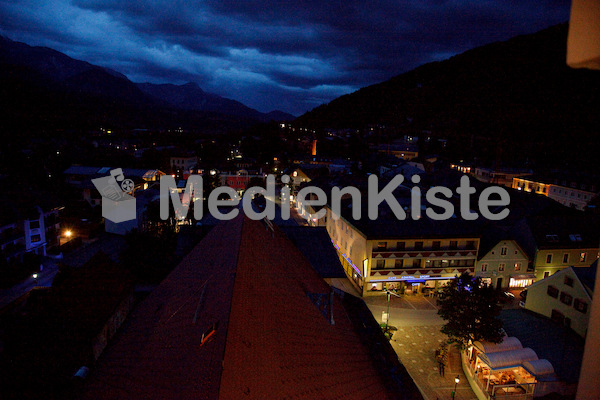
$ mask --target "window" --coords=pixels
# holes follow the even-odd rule
[[[578,242],[582,241],[581,235],[579,234],[570,234],[569,236],[570,240],[574,242]]]
[[[385,250],[387,247],[387,242],[378,242],[377,248],[381,251],[381,250]]]
[[[514,270],[516,271],[520,271],[521,269],[521,264],[520,262],[516,262],[514,266]]]
[[[551,242],[555,242],[553,243],[559,242],[559,238],[558,235],[557,235],[551,234],[553,235],[546,235],[546,241]]]
[[[397,242],[396,247],[397,250],[404,250],[405,248],[405,242]]]
[[[501,255],[507,255],[507,252],[508,248],[506,247],[502,247],[501,250]]]
[[[413,259],[413,263],[412,267],[415,268],[420,268],[421,260],[419,259]]]
[[[545,271],[544,274],[544,279],[548,277],[549,277],[550,273],[549,271]]]
[[[468,241],[467,241],[466,245],[466,249],[475,249],[475,241],[470,240]]]
[[[554,298],[558,298],[559,290],[555,287],[551,285],[549,285],[547,289],[547,294],[552,297]]]
[[[560,295],[560,301],[565,304],[567,305],[571,305],[573,300],[573,297],[569,294],[563,291]]]
[[[586,252],[581,252],[580,255],[580,262],[582,263],[586,261],[586,256],[587,256]]]
[[[499,263],[498,266],[498,270],[499,272],[503,272],[505,269],[505,263]]]
[[[419,242],[415,242],[414,249],[417,250],[422,250],[423,248],[423,242],[421,241],[417,241]]]
[[[482,272],[486,272],[488,267],[488,264],[487,263],[483,263],[482,265],[481,263],[481,270]]]
[[[548,254],[546,257],[546,262],[547,264],[551,264],[552,262],[552,254]]]
[[[29,221],[30,229],[38,229],[40,228],[40,224],[39,220],[31,220],[33,221]]]
[[[568,253],[564,253],[563,256],[563,262],[562,260],[563,264],[569,263],[568,262],[569,258],[569,254]]]
[[[588,306],[586,302],[582,300],[578,299],[575,299],[574,302],[574,308],[578,311],[585,314],[587,312],[587,308]]]
[[[564,279],[564,284],[568,286],[573,287],[574,282],[572,278],[568,276],[565,276]]]
[[[36,243],[41,241],[41,237],[40,234],[35,234],[37,235],[32,235],[31,238],[31,243]]]
[[[383,269],[385,266],[385,260],[377,260],[376,263],[376,268],[379,269]]]
[[[398,258],[395,261],[394,268],[396,268],[398,269],[403,267],[403,261],[405,260]]]
[[[441,247],[441,242],[439,241],[433,241],[432,244],[432,249],[435,250],[439,250]]]
[[[449,245],[449,249],[454,250],[458,248],[458,241],[452,240],[451,240]]]

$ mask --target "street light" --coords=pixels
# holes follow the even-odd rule
[[[65,236],[68,238],[72,236],[72,231],[70,230],[66,230],[65,232]]]
[[[389,326],[389,311],[390,299],[391,295],[393,295],[399,298],[402,297],[392,292],[386,289],[387,299],[387,304],[386,323],[386,332]]]
[[[460,377],[457,375],[454,380],[455,382],[454,390],[452,392],[452,400],[454,400],[456,391],[457,385],[460,381]]]

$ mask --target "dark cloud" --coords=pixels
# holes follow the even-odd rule
[[[374,0],[369,2],[354,0],[217,0],[195,1],[171,0],[56,0],[48,3],[35,0],[0,0],[1,32],[9,37],[32,44],[49,46],[77,58],[116,69],[136,81],[183,83],[194,80],[206,90],[239,100],[262,111],[278,108],[297,114],[366,85],[381,81],[425,63],[446,58],[479,45],[542,29],[568,19],[570,2],[554,0],[523,0],[516,2],[497,0],[444,1]]]

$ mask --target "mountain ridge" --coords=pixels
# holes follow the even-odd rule
[[[498,158],[505,164],[525,165],[530,162],[545,159],[548,164],[557,159],[574,164],[582,158],[592,158],[597,151],[599,142],[595,135],[600,128],[600,72],[596,71],[569,69],[566,64],[566,50],[567,24],[561,24],[533,34],[517,36],[506,41],[493,43],[466,51],[447,60],[429,63],[380,83],[363,88],[320,106],[298,117],[293,125],[315,129],[359,129],[377,126],[393,128],[398,136],[407,135],[425,136],[424,131],[434,139],[448,139],[448,144],[458,159],[485,159],[489,165]]]
[[[135,83],[119,72],[84,61],[78,60],[51,48],[39,46],[33,46],[12,40],[4,36],[0,36],[0,63],[3,67],[0,71],[16,73],[23,82],[15,82],[7,75],[3,80],[6,86],[4,93],[14,91],[10,86],[29,85],[29,91],[35,92],[35,86],[42,92],[56,92],[61,94],[56,97],[70,96],[75,98],[83,96],[87,102],[96,103],[108,102],[112,104],[125,103],[139,113],[141,107],[151,107],[154,114],[160,108],[164,115],[173,115],[173,110],[183,118],[191,112],[198,112],[196,116],[209,117],[216,114],[249,121],[267,122],[273,119],[273,115],[290,119],[296,118],[284,112],[263,113],[246,106],[240,102],[203,91],[197,84],[171,85],[176,90],[182,91],[179,95],[186,98],[187,104],[157,95],[155,87],[160,85]],[[57,104],[43,105],[37,104],[42,107],[55,109],[57,113],[61,112]],[[74,98],[64,99],[68,103],[73,103]],[[193,99],[194,94],[200,96],[200,99]],[[70,110],[63,110],[68,114]]]

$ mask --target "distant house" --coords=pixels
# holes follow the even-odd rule
[[[170,164],[172,172],[176,173],[179,172],[183,172],[188,171],[196,167],[198,163],[198,158],[195,156],[185,156],[175,156],[170,158]]]
[[[395,156],[397,158],[405,160],[411,160],[418,157],[419,154],[417,145],[408,143],[394,143],[390,144],[385,144],[374,147],[376,151],[381,154],[386,154]]]
[[[109,175],[110,171],[119,167],[95,167],[89,166],[73,165],[63,172],[65,182],[72,187],[81,191],[83,199],[93,206],[97,206],[101,205],[101,196],[92,183],[92,179],[94,179]],[[122,168],[124,178],[133,180],[135,185],[133,191],[142,189],[143,190],[148,189],[149,183],[158,181],[165,173],[156,169],[142,169]]]
[[[2,256],[9,262],[22,259],[23,254],[31,252],[40,255],[46,255],[47,249],[59,244],[60,228],[59,212],[62,208],[59,202],[51,200],[40,193],[39,201],[33,198],[0,199],[0,248]]]
[[[475,167],[472,171],[472,176],[482,182],[500,185],[501,186],[512,187],[514,178],[517,178],[531,175],[532,171],[528,170],[501,168],[500,169],[480,167]]]
[[[597,183],[592,180],[575,180],[566,178],[554,177],[543,177],[535,176],[533,177],[513,177],[512,184],[512,188],[528,192],[532,192],[546,196],[566,206],[580,210],[584,210],[587,205],[598,193],[599,188]]]
[[[299,187],[302,183],[309,182],[312,180],[312,179],[306,171],[299,167],[294,169],[291,173],[290,178],[291,176],[291,183],[295,188]]]
[[[567,267],[588,267],[596,261],[599,255],[600,241],[600,233],[597,218],[583,215],[540,215],[522,219],[513,227],[512,234],[527,254],[531,262],[530,270],[535,274],[536,280],[541,280]]]
[[[525,308],[549,318],[561,325],[569,327],[582,337],[586,336],[594,289],[597,267],[597,262],[592,267],[569,267],[529,286],[526,291]]]
[[[481,277],[483,281],[499,289],[509,289],[526,287],[532,283],[536,276],[528,271],[529,258],[525,252],[514,239],[499,239],[500,236],[494,232],[487,232],[483,235],[478,255],[477,265],[475,271],[475,275]]]
[[[257,178],[263,180],[266,178],[266,175],[260,171],[254,171],[242,169],[234,172],[224,172],[219,175],[221,182],[221,186],[227,186],[234,189],[240,196],[246,190],[252,178]]]

